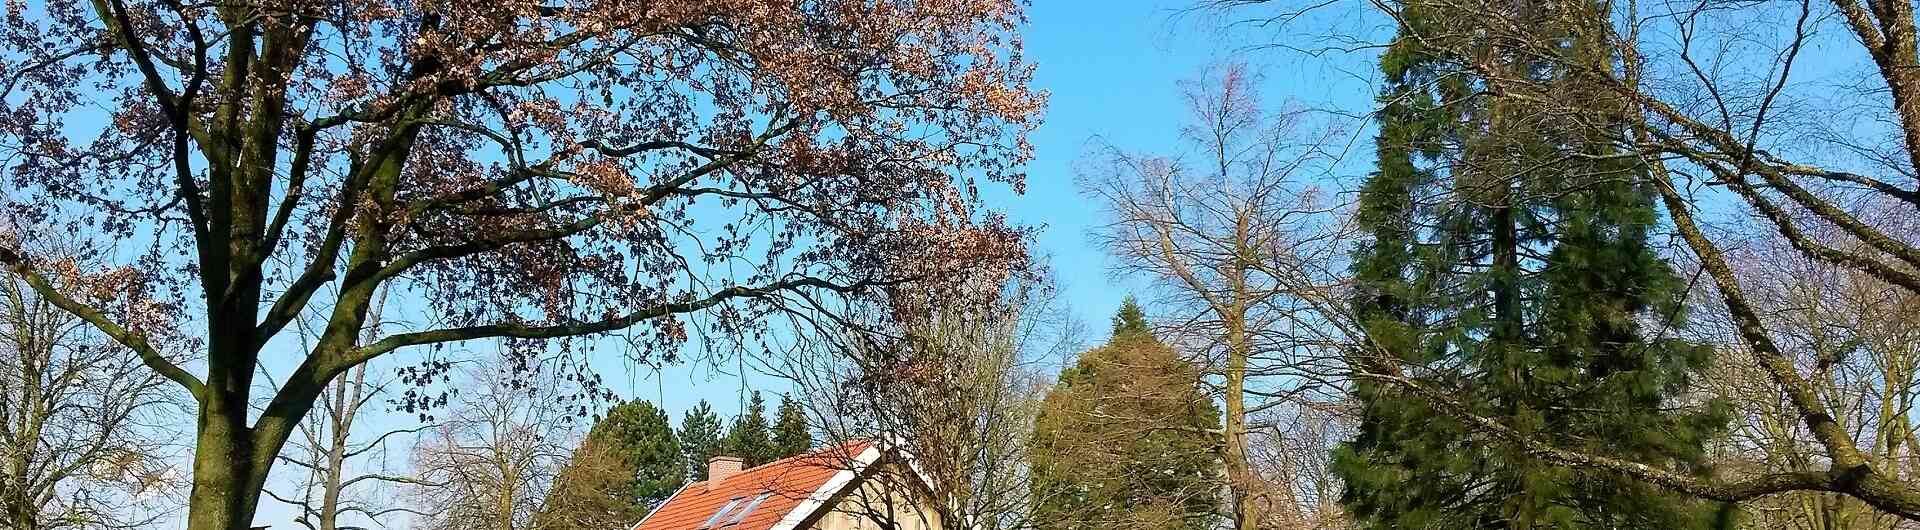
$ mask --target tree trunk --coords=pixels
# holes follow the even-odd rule
[[[1250,221],[1244,212],[1236,221],[1235,256],[1228,279],[1231,283],[1228,304],[1223,316],[1228,357],[1225,376],[1224,462],[1228,475],[1235,530],[1255,530],[1261,517],[1255,491],[1259,482],[1250,469],[1246,423],[1245,384],[1250,348],[1246,321],[1250,296],[1248,282],[1250,264],[1249,231]]]
[[[1259,515],[1254,490],[1257,481],[1251,472],[1247,454],[1246,409],[1244,402],[1244,389],[1247,361],[1247,350],[1243,318],[1236,317],[1228,320],[1229,340],[1229,355],[1226,373],[1224,438],[1226,466],[1231,494],[1235,530],[1253,530],[1258,527]]]
[[[354,410],[357,406],[357,392],[349,392],[348,379],[337,380],[334,386],[336,392],[332,418],[327,419],[333,423],[329,426],[330,442],[326,455],[321,508],[318,517],[318,530],[337,530],[347,440]],[[357,390],[364,377],[365,364],[355,368],[351,389]]]
[[[264,469],[255,470],[256,453],[245,423],[245,405],[238,406],[237,414],[225,414],[225,410],[210,404],[200,414],[200,433],[196,441],[192,488],[188,502],[188,530],[249,530],[263,481]]]

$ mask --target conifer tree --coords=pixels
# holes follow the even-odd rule
[[[681,446],[664,411],[645,401],[630,401],[615,406],[591,428],[560,473],[536,517],[536,527],[549,530],[584,530],[623,527],[637,521],[681,486],[685,480]]]
[[[1357,357],[1352,362],[1374,369],[1389,361],[1422,368],[1408,373],[1447,391],[1470,411],[1555,445],[1698,472],[1705,440],[1719,432],[1726,419],[1717,406],[1687,406],[1676,398],[1706,359],[1705,348],[1664,334],[1679,324],[1680,282],[1649,245],[1647,233],[1657,218],[1643,168],[1631,158],[1615,156],[1601,139],[1584,137],[1517,102],[1485,95],[1476,81],[1431,47],[1432,38],[1474,38],[1444,28],[1465,13],[1418,1],[1403,3],[1401,32],[1381,59],[1388,81],[1376,144],[1378,167],[1361,190],[1357,221],[1372,237],[1357,250],[1353,266],[1358,290],[1353,305],[1370,339],[1389,359]],[[1723,508],[1624,479],[1552,465],[1457,421],[1391,386],[1364,380],[1355,389],[1363,407],[1358,435],[1335,453],[1335,470],[1348,486],[1342,501],[1364,528],[1699,528],[1727,523]],[[1538,18],[1538,37],[1571,44],[1558,48],[1591,61],[1611,61],[1603,45],[1581,38],[1570,5],[1517,7]],[[1551,76],[1570,94],[1580,94],[1583,81],[1512,60],[1511,69]]]
[[[1121,307],[1112,320],[1112,336],[1117,337],[1128,334],[1150,334],[1150,329],[1145,319],[1144,312],[1139,306],[1135,297],[1129,296],[1124,299]]]
[[[1198,371],[1148,332],[1142,312],[1130,299],[1114,319],[1115,335],[1104,345],[1081,354],[1075,365],[1061,372],[1059,382],[1046,396],[1036,417],[1030,447],[1034,525],[1045,530],[1096,530],[1115,529],[1195,530],[1213,527],[1219,520],[1219,463],[1215,451],[1220,413],[1215,405],[1200,389]]]
[[[774,427],[773,442],[776,454],[781,458],[803,454],[811,448],[813,441],[803,406],[788,394],[783,394]]]
[[[778,450],[774,444],[770,425],[765,415],[766,409],[764,399],[759,391],[753,391],[745,409],[734,419],[723,445],[730,456],[738,456],[744,460],[744,465],[748,467],[758,466],[779,458]]]
[[[701,400],[684,415],[678,434],[688,481],[705,481],[707,477],[709,460],[714,456],[726,452],[724,443],[726,436],[721,418],[706,400]]]

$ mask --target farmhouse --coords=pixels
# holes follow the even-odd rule
[[[857,441],[744,469],[738,457],[718,456],[709,461],[709,480],[687,484],[629,530],[943,530],[939,513],[929,504],[926,484],[903,453],[870,441]]]

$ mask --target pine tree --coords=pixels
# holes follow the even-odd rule
[[[558,475],[535,521],[539,528],[554,530],[581,530],[623,527],[637,521],[654,506],[663,501],[686,481],[680,444],[664,411],[645,401],[630,401],[612,407],[606,416],[594,424]]]
[[[766,409],[764,399],[759,391],[753,391],[750,396],[746,409],[734,419],[723,445],[729,455],[743,458],[745,466],[750,467],[761,465],[779,458],[778,451],[773,442],[771,428],[765,415]]]
[[[813,442],[805,411],[800,402],[794,399],[789,394],[783,394],[774,427],[773,442],[775,453],[781,458],[803,454],[810,450]]]
[[[1058,384],[1047,394],[1037,415],[1029,449],[1034,500],[1033,517],[1036,527],[1049,530],[1141,529],[1188,530],[1211,528],[1218,520],[1218,460],[1214,452],[1221,413],[1199,387],[1199,371],[1147,332],[1137,304],[1128,303],[1114,319],[1116,334],[1106,345],[1082,353],[1074,366],[1062,371]]]
[[[1112,320],[1112,336],[1117,337],[1127,334],[1151,334],[1150,328],[1146,321],[1144,313],[1133,296],[1127,296],[1123,301],[1121,307]]]
[[[1699,471],[1702,447],[1727,421],[1717,406],[1684,406],[1675,399],[1706,358],[1704,348],[1644,328],[1643,321],[1678,325],[1681,285],[1646,240],[1656,216],[1642,166],[1611,154],[1600,139],[1569,136],[1519,102],[1478,95],[1476,83],[1430,46],[1435,35],[1472,38],[1443,28],[1453,14],[1440,4],[1403,3],[1401,32],[1381,59],[1388,82],[1376,145],[1378,166],[1361,190],[1357,221],[1372,237],[1356,251],[1353,269],[1358,289],[1352,304],[1371,340],[1403,363],[1431,368],[1418,373],[1427,382],[1450,390],[1473,413],[1498,420],[1551,445],[1666,464],[1677,471]],[[1362,381],[1355,390],[1363,407],[1358,435],[1336,451],[1334,469],[1347,485],[1342,502],[1364,528],[1699,528],[1725,521],[1720,507],[1632,482],[1544,462],[1466,426],[1390,386]],[[1539,37],[1565,42],[1575,60],[1607,60],[1608,52],[1581,38],[1564,16],[1542,9]],[[1554,79],[1569,94],[1585,93],[1580,78]],[[1516,63],[1512,68],[1554,75],[1551,70]]]
[[[720,416],[714,412],[710,404],[702,399],[684,415],[678,435],[688,480],[693,481],[703,481],[707,479],[708,463],[712,457],[726,452],[724,442],[726,435]]]

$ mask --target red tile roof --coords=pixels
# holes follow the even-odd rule
[[[837,491],[819,491],[843,471],[856,469],[862,465],[858,462],[873,444],[865,440],[846,444],[772,462],[744,470],[711,485],[705,481],[688,484],[653,512],[634,525],[630,530],[698,530],[722,508],[734,503],[728,513],[713,523],[712,530],[772,530],[798,508],[817,508],[804,504],[818,494],[821,502]],[[727,524],[764,493],[765,498],[737,523]]]

